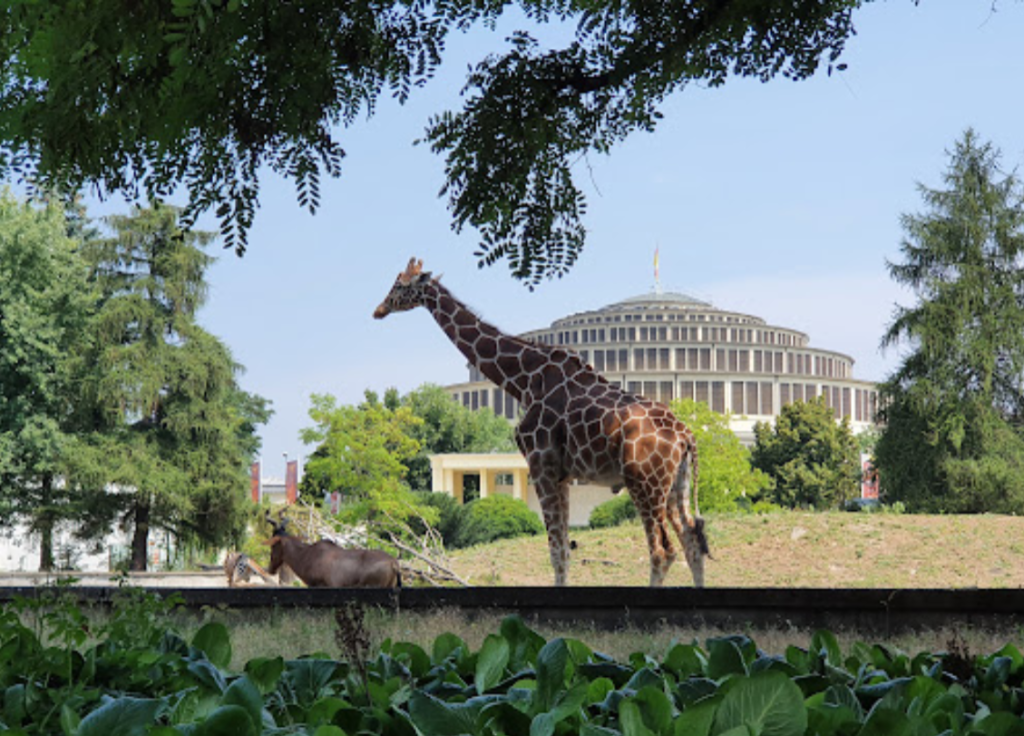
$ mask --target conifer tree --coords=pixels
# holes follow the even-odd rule
[[[97,528],[110,522],[109,513],[118,513],[121,524],[132,530],[130,569],[146,570],[151,530],[162,529],[174,533],[179,542],[222,543],[240,534],[247,479],[246,469],[254,449],[251,434],[255,425],[268,417],[265,401],[242,392],[235,379],[239,369],[226,346],[196,323],[196,314],[206,298],[205,272],[212,260],[202,249],[212,238],[211,234],[180,229],[177,209],[159,204],[147,209],[134,209],[130,215],[107,218],[114,236],[89,242],[86,252],[101,298],[92,333],[91,371],[84,382],[84,407],[93,425],[85,441],[91,452],[80,457],[75,480],[97,498]]]
[[[888,265],[893,279],[915,291],[917,304],[897,309],[882,346],[906,345],[909,351],[882,388],[885,428],[875,449],[882,487],[887,496],[917,510],[952,512],[1024,512],[1024,322],[1024,189],[1016,175],[1000,169],[1000,152],[968,129],[952,150],[942,189],[918,186],[927,211],[901,218],[906,237],[901,246],[904,261]]]

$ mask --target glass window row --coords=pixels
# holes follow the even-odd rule
[[[716,348],[678,347],[676,348],[632,348],[579,350],[581,357],[599,372],[631,372],[660,371],[695,372],[766,373],[817,376],[828,378],[850,378],[852,374],[850,362],[840,358],[801,352]]]
[[[685,326],[631,326],[627,327],[593,328],[554,331],[541,333],[533,338],[544,344],[555,346],[575,346],[589,344],[647,342],[723,342],[786,347],[802,347],[807,342],[802,335],[778,330],[729,327]]]
[[[625,390],[668,404],[677,398],[688,398],[708,404],[712,410],[721,413],[729,412],[734,416],[774,416],[781,407],[794,402],[811,400],[821,395],[838,420],[845,417],[858,422],[873,422],[878,410],[878,392],[874,390],[824,384],[779,382],[777,395],[774,382],[768,381],[698,381],[682,380],[677,383],[673,381],[628,381]],[[518,417],[519,403],[499,388],[485,388],[458,392],[452,395],[453,399],[474,410],[491,407],[495,414],[513,420]]]

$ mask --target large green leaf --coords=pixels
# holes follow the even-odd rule
[[[196,728],[193,736],[257,736],[257,726],[250,717],[245,708],[237,705],[223,705],[215,710],[209,717]]]
[[[160,700],[129,697],[123,697],[115,699],[110,699],[83,719],[78,728],[76,736],[142,736],[148,727],[154,724],[155,717],[160,707]]]
[[[297,704],[304,708],[308,708],[322,697],[328,694],[329,685],[334,679],[340,665],[336,661],[319,659],[301,659],[287,661],[280,683],[285,686]]]
[[[477,718],[484,704],[471,702],[463,703],[447,703],[426,693],[416,691],[409,700],[409,717],[420,733],[432,736],[460,736],[464,734],[472,734],[477,732]]]
[[[408,667],[411,676],[418,679],[427,675],[431,665],[430,657],[423,648],[416,644],[407,642],[398,642],[391,645],[389,649],[391,655]]]
[[[630,701],[624,701],[620,704],[619,717],[619,721],[623,736],[658,736],[657,733],[648,728],[644,721],[640,706],[636,702]]]
[[[551,710],[559,693],[566,688],[566,667],[568,659],[568,649],[564,640],[560,638],[556,638],[544,645],[537,655],[536,666],[536,689],[533,710],[534,715]]]
[[[807,712],[808,720],[808,732],[818,734],[831,734],[852,733],[859,729],[861,721],[857,714],[850,708],[844,705],[837,705],[830,703],[822,702],[808,708]]]
[[[644,726],[655,734],[671,734],[673,717],[673,707],[662,687],[646,686],[637,693],[635,697],[623,702],[620,706],[620,715],[622,707],[632,703],[639,709]]]
[[[222,698],[222,704],[227,705],[237,705],[245,709],[253,723],[257,734],[262,733],[262,722],[263,698],[258,688],[247,676],[243,675],[235,680],[229,685]]]
[[[696,645],[688,644],[681,644],[677,643],[669,649],[662,665],[680,678],[703,675],[706,662],[706,658]]]
[[[528,627],[519,616],[513,615],[502,620],[500,627],[500,633],[510,644],[510,655],[509,668],[513,671],[520,671],[534,664],[537,656],[546,643],[543,637]]]
[[[245,664],[245,672],[261,693],[266,694],[274,690],[285,668],[284,658],[279,656],[271,658],[262,657],[251,660]]]
[[[1024,722],[1020,717],[1008,712],[998,712],[989,714],[981,720],[973,724],[969,732],[973,736],[1024,736]]]
[[[719,703],[717,699],[707,699],[699,703],[690,706],[683,710],[673,723],[675,736],[709,736],[712,727]]]
[[[870,712],[857,736],[921,736],[911,723],[909,718],[903,713],[890,707],[875,707]]]
[[[66,703],[61,706],[60,724],[65,736],[73,736],[77,733],[81,720],[80,716]]]
[[[730,638],[708,639],[708,658],[707,673],[708,677],[714,680],[720,680],[729,676],[748,674],[747,666],[742,650],[737,642]]]
[[[467,647],[464,641],[456,635],[450,632],[444,632],[435,639],[432,650],[432,660],[434,664],[440,664],[456,653],[460,649],[465,651]]]
[[[314,731],[313,736],[347,736],[344,730],[334,725],[321,725]]]
[[[812,636],[811,643],[811,649],[820,655],[824,656],[827,663],[832,666],[837,668],[843,666],[843,659],[841,650],[836,637],[832,632],[825,630],[816,630]]]
[[[16,724],[20,724],[26,716],[27,709],[25,704],[26,698],[26,689],[24,684],[18,683],[5,689],[3,699],[4,715],[4,719],[7,723]]]
[[[220,695],[226,688],[227,684],[224,675],[219,668],[209,661],[204,659],[189,662],[187,669],[196,679],[196,681],[206,688],[209,691],[213,691]]]
[[[482,694],[492,688],[501,681],[509,661],[510,649],[508,641],[503,637],[491,634],[487,636],[477,657],[475,680],[475,687],[478,693]]]
[[[752,732],[761,736],[803,736],[807,725],[807,714],[802,692],[790,679],[780,672],[766,671],[751,677],[737,680],[724,696],[716,714],[715,723],[715,733],[721,733],[740,726],[748,726]]]
[[[226,627],[221,622],[208,622],[197,631],[191,645],[203,652],[212,664],[221,669],[226,669],[230,666],[232,655],[232,650],[229,633]]]

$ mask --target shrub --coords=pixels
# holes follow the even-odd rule
[[[636,509],[628,492],[621,492],[610,500],[595,507],[592,511],[589,518],[589,526],[594,529],[611,527],[620,525],[637,517]]]
[[[437,510],[439,517],[434,527],[441,536],[446,547],[454,547],[462,519],[463,505],[451,495],[441,492],[416,492],[417,496],[423,504]],[[426,529],[422,529],[420,523],[411,525],[417,533],[424,533]]]
[[[544,533],[544,527],[537,514],[528,508],[526,503],[507,495],[497,494],[473,501],[463,508],[458,529],[455,535],[455,547],[467,547],[507,538]]]

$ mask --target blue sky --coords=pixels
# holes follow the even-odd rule
[[[812,345],[852,355],[857,378],[880,381],[897,362],[897,352],[880,353],[878,345],[896,303],[910,304],[913,297],[890,282],[884,261],[899,259],[900,214],[923,210],[916,183],[939,187],[953,144],[969,125],[1002,150],[1005,169],[1024,162],[1024,118],[1019,85],[1024,76],[1024,3],[950,0],[891,0],[870,4],[854,15],[858,33],[846,46],[847,71],[802,82],[732,80],[718,90],[690,86],[663,106],[665,117],[655,134],[636,134],[609,156],[591,155],[578,170],[589,200],[588,246],[571,274],[530,291],[510,277],[504,264],[479,271],[473,256],[475,232],[452,233],[446,203],[439,196],[444,161],[414,144],[430,114],[456,106],[465,65],[500,44],[508,28],[492,34],[480,28],[452,42],[442,75],[404,106],[386,100],[373,117],[339,133],[348,155],[340,179],[322,183],[322,210],[314,217],[298,207],[291,183],[267,176],[245,258],[224,251],[210,273],[210,299],[199,320],[228,345],[245,370],[243,388],[272,400],[276,414],[262,432],[264,474],[283,477],[284,459],[313,451],[299,442],[313,393],[331,393],[344,403],[358,403],[365,389],[410,391],[425,382],[452,383],[466,379],[465,362],[423,309],[375,322],[370,315],[410,256],[417,256],[479,314],[511,334],[544,326],[567,313],[599,307],[652,289],[654,248],[659,246],[662,286],[809,333]]]

